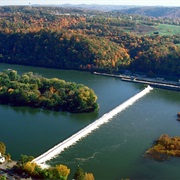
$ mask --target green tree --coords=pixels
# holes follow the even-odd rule
[[[10,80],[9,81],[9,76],[5,73],[4,72],[0,72],[0,84],[3,85],[8,85],[8,84]]]
[[[78,166],[78,167],[73,177],[73,179],[78,180],[85,180],[85,174],[82,168]]]
[[[7,180],[6,176],[0,175],[0,180]]]
[[[22,168],[24,164],[28,162],[33,160],[35,158],[33,156],[21,155],[19,161],[18,159],[17,166],[20,168]]]
[[[7,75],[8,74],[10,80],[13,81],[17,79],[18,78],[17,71],[11,69],[7,69],[4,71]]]

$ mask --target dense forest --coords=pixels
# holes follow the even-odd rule
[[[70,82],[66,82],[62,80],[56,78],[48,79],[36,74],[34,74],[31,72],[25,73],[20,76],[15,70],[7,69],[0,73],[0,103],[13,105],[20,106],[24,105],[27,106],[45,108],[45,109],[60,110],[72,112],[87,112],[96,110],[98,107],[97,102],[96,104],[97,97],[92,89],[90,89],[86,86]]]
[[[38,66],[55,67],[53,68],[84,70],[116,73],[121,72],[126,69],[133,71],[142,72],[146,74],[156,74],[180,76],[180,36],[179,32],[173,33],[172,30],[180,28],[180,18],[173,19],[169,18],[157,18],[138,15],[133,15],[123,14],[118,11],[106,12],[85,10],[79,9],[56,7],[36,7],[30,6],[28,7],[0,7],[0,62]],[[161,25],[165,26],[166,34],[164,35],[159,28]]]

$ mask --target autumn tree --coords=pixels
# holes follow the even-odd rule
[[[37,167],[36,163],[28,161],[29,162],[24,163],[22,168],[23,168],[24,171],[31,175],[35,175],[36,174],[35,171],[36,165]]]
[[[6,151],[6,147],[4,143],[0,141],[0,153],[3,155],[5,155]]]
[[[94,180],[95,179],[93,174],[91,173],[84,172],[84,171],[81,167],[77,166],[79,167],[77,168],[75,173],[73,177],[74,180]]]
[[[92,173],[85,173],[85,180],[94,180],[95,179]]]
[[[54,166],[56,167],[52,167],[49,169],[49,173],[52,174],[54,179],[67,180],[69,173],[70,175],[70,169],[66,166],[61,164],[59,165]]]

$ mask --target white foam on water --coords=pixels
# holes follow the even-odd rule
[[[67,148],[76,143],[81,139],[85,137],[93,131],[97,129],[102,125],[106,123],[110,120],[116,115],[125,109],[130,106],[136,101],[150,92],[153,88],[149,86],[146,87],[146,88],[135,95],[112,110],[101,117],[95,121],[84,128],[73,135],[62,142],[61,142],[38,157],[32,161],[44,168],[49,167],[44,163],[47,161],[57,156],[58,155]]]

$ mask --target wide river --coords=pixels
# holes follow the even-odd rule
[[[167,134],[171,136],[180,136],[180,123],[176,119],[176,115],[180,110],[180,92],[157,89],[153,89],[151,92],[117,115],[109,122],[103,125],[85,138],[81,140],[76,144],[68,148],[57,157],[47,163],[51,165],[62,164],[66,165],[72,170],[69,179],[71,179],[78,165],[84,169],[84,171],[93,173],[96,180],[120,180],[124,178],[137,179],[180,179],[180,158],[173,158],[165,162],[158,162],[142,157],[148,147],[150,147],[155,139],[162,134]],[[49,78],[55,77],[74,82],[84,84],[93,89],[97,95],[100,107],[99,111],[94,113],[72,114],[65,112],[56,112],[39,109],[34,109],[26,107],[13,107],[6,105],[0,105],[0,141],[3,141],[7,147],[7,152],[9,152],[14,160],[18,160],[21,154],[32,155],[36,157],[89,124],[114,108],[144,88],[144,86],[138,84],[123,82],[119,79],[110,77],[97,76],[86,72],[82,72],[50,69],[22,66],[16,65],[0,64],[0,71],[9,68],[17,70],[21,74],[25,72],[30,71],[37,73]]]

